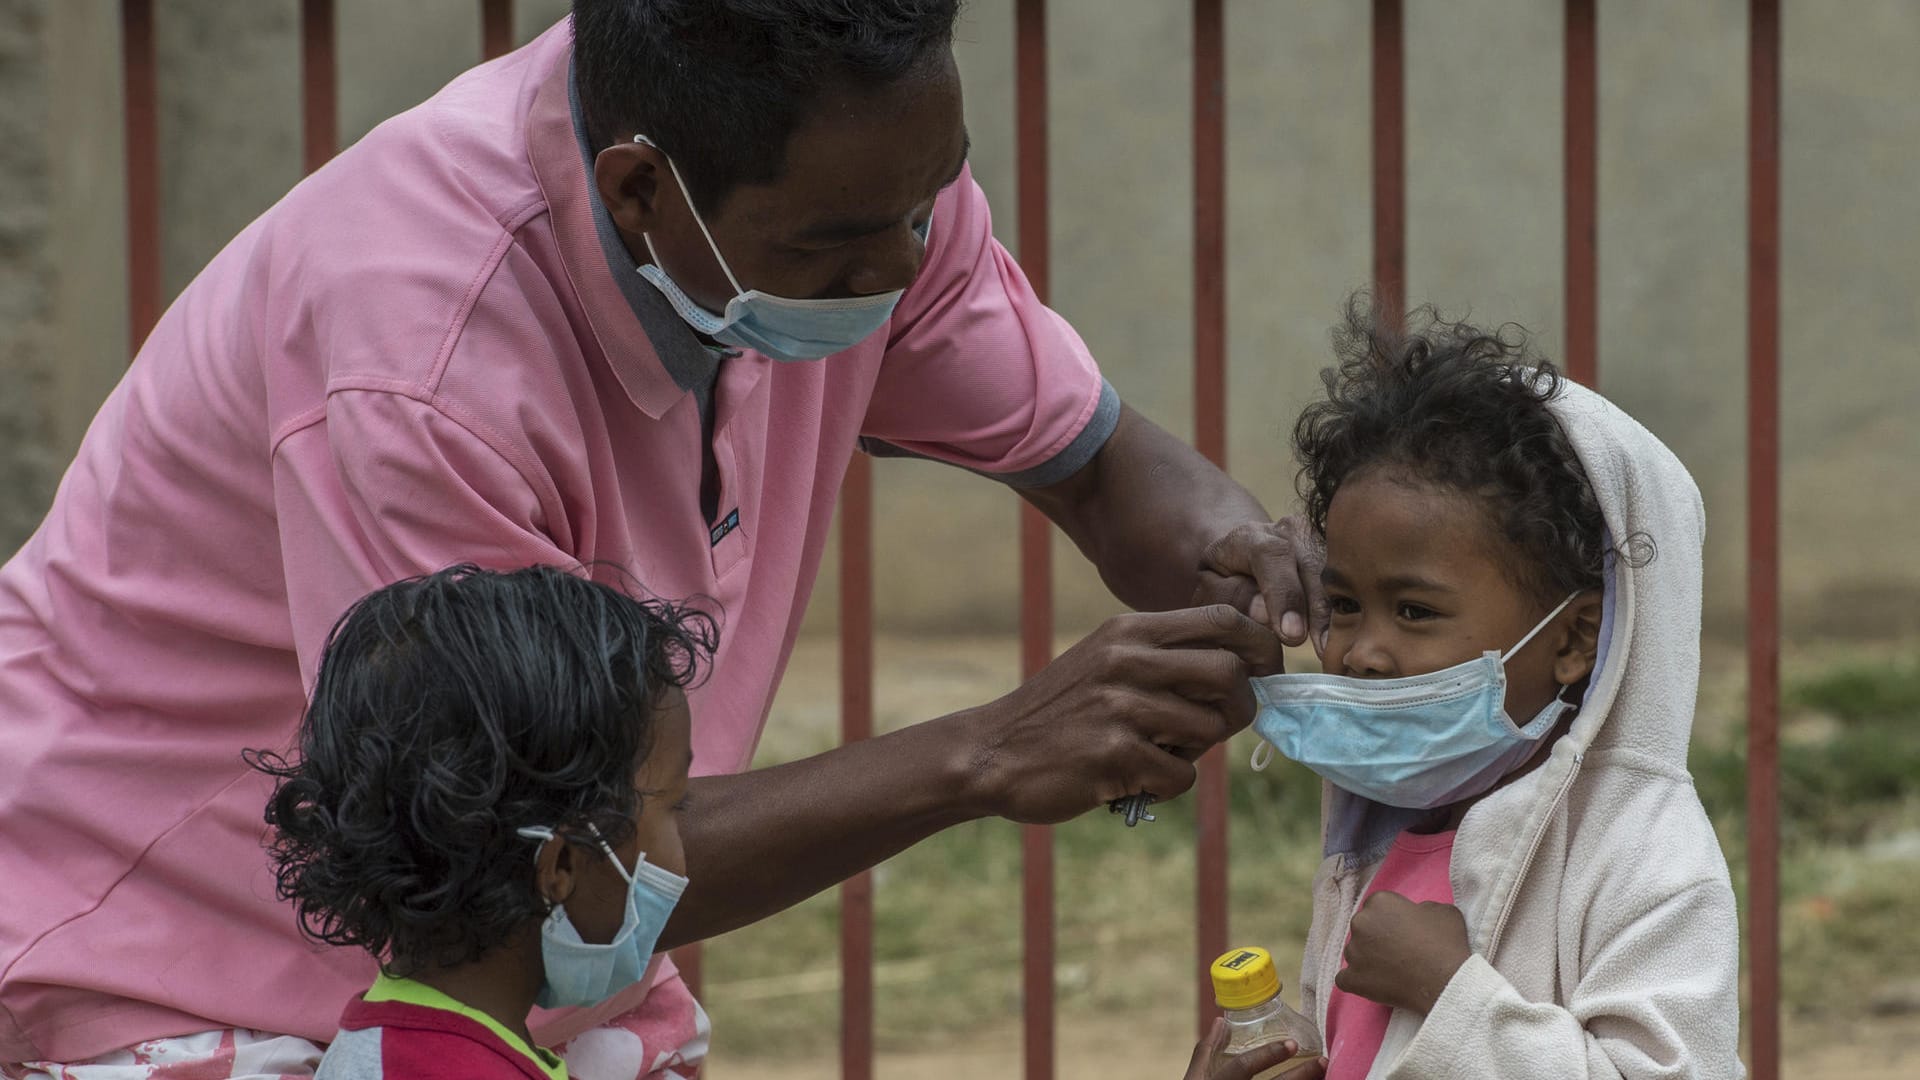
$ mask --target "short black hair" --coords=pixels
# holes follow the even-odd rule
[[[279,898],[294,902],[303,931],[318,942],[365,948],[396,976],[474,960],[548,912],[534,882],[535,844],[515,834],[521,826],[550,826],[579,839],[596,829],[612,845],[628,839],[639,800],[633,774],[652,744],[652,714],[668,687],[688,687],[716,644],[714,620],[692,607],[633,596],[551,566],[496,573],[465,565],[384,587],[358,602],[331,631],[293,763],[272,752],[248,751],[248,764],[278,779],[264,816],[274,831],[269,847]]]
[[[1489,331],[1444,319],[1430,304],[1395,323],[1363,293],[1352,296],[1333,337],[1338,364],[1320,372],[1327,398],[1307,406],[1294,427],[1293,444],[1300,467],[1297,486],[1313,528],[1324,538],[1329,507],[1342,484],[1361,473],[1382,469],[1478,500],[1486,509],[1490,526],[1513,546],[1516,559],[1506,560],[1515,583],[1551,604],[1570,593],[1601,587],[1609,551],[1602,511],[1572,444],[1546,404],[1560,390],[1562,377],[1553,364],[1535,354],[1525,329],[1509,322]]]
[[[675,163],[699,212],[711,215],[739,183],[771,183],[783,174],[787,142],[823,89],[837,84],[871,88],[930,71],[948,52],[961,0],[573,0],[574,76],[589,141],[597,152],[628,131],[645,134]]]

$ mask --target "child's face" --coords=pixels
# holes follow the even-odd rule
[[[634,783],[642,797],[632,836],[613,850],[624,867],[633,868],[642,852],[648,862],[677,874],[685,874],[685,857],[679,827],[679,814],[685,800],[692,757],[690,742],[690,714],[684,693],[672,688],[654,714],[654,734],[649,753],[635,774]],[[585,861],[574,896],[567,900],[567,913],[586,942],[599,944],[611,941],[622,923],[629,886],[605,857]]]
[[[1326,530],[1327,558],[1324,579],[1332,619],[1322,659],[1327,672],[1359,678],[1403,677],[1433,672],[1517,644],[1552,607],[1512,583],[1504,561],[1516,557],[1511,545],[1495,534],[1482,509],[1468,497],[1435,489],[1381,470],[1368,470],[1343,482],[1329,507]],[[1569,607],[1507,662],[1507,713],[1523,725],[1566,685],[1579,681],[1591,670],[1600,594],[1591,592]]]

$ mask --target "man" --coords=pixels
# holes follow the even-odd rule
[[[1177,796],[1193,783],[1193,758],[1251,720],[1247,675],[1278,666],[1275,634],[1227,606],[1116,618],[1003,700],[780,768],[744,773],[815,578],[845,462],[859,448],[944,460],[1008,483],[1070,533],[1121,599],[1145,611],[1219,598],[1247,608],[1257,585],[1291,641],[1305,639],[1299,554],[1251,495],[1118,400],[1069,326],[1042,305],[991,234],[985,200],[968,175],[960,87],[949,46],[957,0],[578,0],[573,19],[378,129],[301,185],[227,246],[169,310],[96,420],[42,528],[0,573],[0,1063],[192,1064],[197,1076],[293,1070],[372,974],[362,954],[309,948],[273,892],[261,846],[264,788],[240,760],[242,748],[286,745],[331,623],[376,586],[455,563],[588,565],[666,596],[710,596],[725,619],[711,678],[691,697],[698,772],[684,820],[691,886],[661,946],[693,941],[769,915],[955,823],[984,816],[1053,823],[1133,792]],[[535,1030],[590,1080],[697,1066],[705,1018],[667,965],[601,1009],[547,1017]]]

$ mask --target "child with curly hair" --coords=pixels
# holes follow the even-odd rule
[[[1332,621],[1319,647],[1324,672],[1257,678],[1259,760],[1274,748],[1322,775],[1324,848],[1302,978],[1306,1011],[1322,1026],[1331,1078],[1739,1077],[1736,908],[1725,861],[1685,767],[1698,676],[1704,511],[1695,484],[1669,449],[1623,412],[1535,358],[1517,327],[1487,332],[1422,311],[1394,330],[1356,298],[1335,338],[1340,364],[1322,373],[1328,396],[1305,410],[1293,432],[1307,517],[1325,547],[1324,583]]]
[[[644,977],[659,934],[686,883],[678,823],[691,757],[686,689],[715,646],[714,623],[697,610],[629,595],[548,566],[501,573],[465,566],[385,587],[357,603],[331,633],[292,763],[271,754],[252,754],[252,763],[279,779],[266,813],[279,895],[294,902],[303,930],[318,942],[364,948],[379,961],[381,975],[348,1009],[316,1075],[331,1080],[402,1077],[563,1079],[567,1069],[557,1055],[534,1044],[526,1021],[533,1006],[594,1005]]]

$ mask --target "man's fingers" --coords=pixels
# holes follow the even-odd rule
[[[1288,646],[1297,646],[1306,641],[1309,593],[1292,546],[1276,542],[1264,545],[1253,563],[1252,571],[1265,607],[1267,622]]]
[[[1222,574],[1209,569],[1202,569],[1192,601],[1192,607],[1203,607],[1222,603],[1238,610],[1250,612],[1251,605],[1259,595],[1254,581],[1245,576]]]
[[[1134,779],[1126,793],[1149,792],[1159,801],[1166,801],[1183,794],[1193,786],[1197,779],[1197,771],[1193,762],[1161,748],[1152,746],[1143,746],[1132,756],[1124,775]]]
[[[1207,750],[1231,737],[1245,722],[1233,720],[1233,714],[1217,705],[1193,701],[1177,695],[1159,695],[1144,699],[1131,719],[1134,733],[1142,744],[1178,751],[1189,760],[1196,759]]]
[[[1280,670],[1284,660],[1281,641],[1270,629],[1228,605],[1213,605],[1205,607],[1121,616],[1117,621],[1122,633],[1129,633],[1142,643],[1170,649],[1223,649],[1233,653],[1245,663],[1251,674],[1265,674]]]
[[[1236,528],[1215,542],[1204,555],[1203,589],[1196,592],[1197,601],[1222,601],[1251,614],[1252,599],[1223,584],[1209,580],[1209,576],[1237,580],[1253,587],[1258,593],[1267,624],[1291,647],[1311,642],[1318,648],[1329,619],[1321,579],[1325,559],[1319,538],[1305,519],[1295,514],[1271,523],[1249,523]]]
[[[1201,750],[1225,739],[1250,723],[1258,705],[1249,682],[1250,671],[1246,663],[1234,653],[1218,649],[1155,649],[1136,650],[1114,660],[1124,668],[1123,675],[1134,685],[1151,693],[1161,692],[1208,708],[1219,720],[1218,730],[1196,732],[1183,728],[1178,730],[1181,734],[1198,736],[1204,740],[1196,744],[1184,741],[1176,745],[1198,745]],[[1149,735],[1170,734],[1147,727],[1142,729]]]

